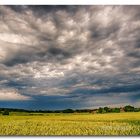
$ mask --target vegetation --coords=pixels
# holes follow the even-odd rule
[[[9,111],[8,110],[4,110],[2,114],[3,115],[9,115]]]
[[[132,106],[128,105],[120,108],[100,107],[97,109],[80,109],[74,110],[70,109],[60,110],[30,110],[18,109],[4,108],[0,108],[0,135],[140,135],[140,108],[136,108]],[[7,117],[4,116],[7,115]]]
[[[70,109],[60,110],[32,110],[18,109],[4,108],[0,108],[0,112],[4,112],[5,110],[11,112],[20,112],[35,113],[94,113],[92,112],[97,113],[112,113],[127,112],[139,112],[140,110],[140,108],[136,108],[132,106],[128,105],[127,106],[119,108],[102,107],[100,107],[97,109],[80,109],[74,110]]]
[[[66,110],[61,111],[64,113],[74,113],[74,110],[70,109],[66,109]]]
[[[134,112],[135,110],[136,109],[132,106],[128,105],[129,106],[125,106],[124,109],[125,112]]]
[[[124,112],[122,113],[107,113],[103,114],[81,113],[42,113],[43,115],[36,113],[34,113],[39,115],[37,115],[29,116],[30,113],[28,113],[28,116],[17,116],[17,114],[12,115],[11,113],[8,117],[2,116],[0,116],[0,135],[45,135],[49,136],[53,135],[140,135],[140,112]]]

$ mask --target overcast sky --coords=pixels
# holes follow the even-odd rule
[[[140,6],[0,6],[0,107],[22,108],[31,109],[45,109],[86,108],[95,108],[101,106],[121,106],[131,104],[131,105],[140,106]]]

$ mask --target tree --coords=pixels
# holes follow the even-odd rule
[[[111,112],[118,113],[120,112],[120,108],[113,108],[111,111]]]
[[[100,107],[98,110],[98,113],[105,113],[107,111],[103,110],[105,109]]]
[[[75,112],[71,109],[67,109],[62,111],[64,113],[71,113]]]
[[[105,112],[108,113],[109,112],[109,108],[108,107],[104,107]]]
[[[136,109],[132,106],[128,105],[124,107],[124,111],[127,112],[134,112],[135,110]]]
[[[98,110],[98,113],[102,113],[102,109],[101,106]]]
[[[139,112],[140,110],[139,108],[134,108],[134,112]]]
[[[5,111],[1,114],[4,115],[9,115],[9,111],[7,110],[3,110]]]

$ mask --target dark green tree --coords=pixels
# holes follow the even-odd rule
[[[134,112],[135,110],[136,109],[132,106],[128,105],[124,107],[124,111],[127,112]]]
[[[139,112],[140,110],[139,108],[134,108],[134,112]]]
[[[101,106],[98,110],[98,113],[102,113],[102,109]]]
[[[104,107],[104,110],[107,114],[109,112],[109,108],[108,107]]]
[[[120,112],[120,108],[112,108],[111,112],[118,113]]]
[[[103,110],[105,109],[100,107],[97,112],[100,113],[105,113],[107,111]]]
[[[62,111],[64,113],[73,113],[75,112],[71,109],[67,109]]]

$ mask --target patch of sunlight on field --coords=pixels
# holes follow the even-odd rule
[[[28,116],[17,116],[13,115],[9,116],[0,116],[0,135],[140,135],[140,112],[136,112],[132,113],[120,113],[100,114],[47,114]]]

